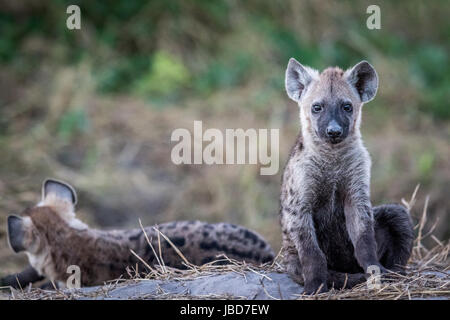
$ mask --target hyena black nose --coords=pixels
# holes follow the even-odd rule
[[[327,135],[332,138],[336,138],[342,135],[343,131],[342,127],[338,125],[335,121],[332,121],[328,126],[326,130]]]

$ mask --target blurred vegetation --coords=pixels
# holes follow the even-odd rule
[[[374,203],[399,201],[410,196],[417,183],[422,185],[418,196],[430,195],[429,211],[432,218],[439,218],[438,235],[447,239],[450,234],[449,201],[450,71],[449,50],[450,28],[450,1],[378,1],[381,11],[382,30],[367,30],[366,25],[368,1],[259,1],[206,0],[184,1],[167,0],[65,1],[2,1],[0,8],[0,145],[3,151],[0,166],[0,222],[4,229],[4,218],[12,210],[19,211],[36,200],[41,182],[48,175],[71,182],[80,192],[80,215],[93,224],[112,227],[135,226],[138,216],[148,223],[179,219],[227,220],[257,229],[277,248],[280,242],[277,214],[280,174],[263,178],[255,166],[174,166],[169,162],[171,130],[180,127],[192,128],[193,120],[202,119],[207,127],[281,128],[281,160],[283,165],[298,129],[298,111],[284,94],[284,70],[289,57],[295,57],[304,64],[320,69],[334,64],[346,68],[363,59],[369,60],[381,75],[378,97],[365,108],[363,127],[365,140],[373,159],[372,195]],[[66,9],[72,3],[81,7],[81,30],[68,30]],[[0,227],[0,237],[5,234]]]
[[[381,2],[383,27],[379,32],[365,28],[366,4],[349,1],[327,3],[323,1],[304,1],[297,5],[292,2],[248,1],[241,3],[226,0],[210,1],[141,0],[117,1],[112,5],[106,2],[57,0],[59,1],[32,1],[21,4],[9,3],[0,15],[0,61],[13,67],[25,77],[38,68],[41,59],[50,59],[56,64],[76,64],[85,59],[90,60],[96,77],[96,85],[100,92],[113,93],[121,92],[168,99],[207,94],[225,87],[238,86],[257,74],[261,76],[271,67],[265,64],[283,65],[292,56],[301,57],[302,62],[320,68],[330,65],[350,66],[367,50],[371,57],[380,54],[392,60],[407,62],[405,71],[413,88],[422,92],[417,103],[421,112],[433,115],[437,119],[450,119],[450,110],[445,103],[449,101],[450,67],[448,54],[449,23],[447,17],[449,4],[444,0],[428,5],[422,1]],[[82,9],[82,32],[75,32],[64,27],[68,15],[64,14],[68,4],[77,3]],[[294,14],[295,9],[310,12],[311,16]],[[280,79],[274,79],[269,85],[280,87]],[[330,29],[334,25],[338,30]]]

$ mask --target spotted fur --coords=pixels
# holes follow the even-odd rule
[[[174,244],[193,265],[201,265],[217,259],[218,254],[224,254],[230,258],[255,264],[265,263],[273,260],[274,254],[270,246],[260,235],[243,227],[227,223],[209,223],[197,221],[177,221],[144,228],[146,234],[141,229],[104,231],[90,228],[75,217],[73,199],[69,194],[62,192],[67,185],[61,182],[55,181],[49,185],[58,184],[61,189],[51,188],[48,193],[44,190],[43,199],[38,206],[25,210],[20,217],[10,215],[8,232],[11,246],[15,252],[26,251],[30,264],[36,272],[26,271],[23,275],[25,280],[34,274],[38,276],[43,275],[54,281],[65,282],[68,277],[67,266],[76,265],[81,268],[81,285],[86,286],[101,284],[105,281],[127,276],[126,267],[139,271],[146,271],[146,264],[153,266],[159,263],[151,247],[148,243],[145,234],[159,256],[159,244],[161,244],[162,260],[165,266],[176,268],[185,268],[181,258],[170,244],[163,236],[158,237],[158,230]],[[132,249],[145,263],[132,254]]]
[[[286,253],[285,262],[288,272],[298,281],[304,283],[306,292],[326,291],[330,287],[350,287],[365,280],[365,272],[369,266],[376,265],[385,273],[385,268],[400,270],[407,262],[412,248],[413,232],[409,214],[404,206],[394,205],[372,208],[370,197],[370,156],[363,144],[360,133],[361,107],[375,96],[378,84],[378,77],[372,66],[364,61],[345,72],[338,68],[329,68],[320,73],[291,59],[286,72],[286,89],[289,97],[299,104],[301,131],[291,152],[283,174],[280,201],[280,220],[283,234],[283,247]],[[331,120],[340,125],[342,134],[339,140],[331,140],[325,131]],[[352,105],[352,112],[342,111],[345,104]],[[320,103],[319,113],[315,113],[313,107]]]

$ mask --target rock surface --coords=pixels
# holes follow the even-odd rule
[[[117,282],[94,287],[87,287],[79,289],[54,290],[30,289],[18,290],[10,288],[10,291],[0,289],[0,299],[53,299],[111,300],[124,299],[236,299],[256,300],[277,299],[295,299],[302,298],[303,287],[295,282],[286,274],[276,271],[247,269],[222,272],[213,272],[195,273],[177,278],[172,275],[166,279],[138,280],[129,280],[122,282]],[[450,270],[435,269],[412,273],[407,277],[402,277],[394,283],[387,282],[384,290],[357,289],[356,291],[348,290],[332,293],[321,298],[328,299],[393,299],[446,300],[450,298],[449,284]],[[377,295],[380,291],[383,295]]]
[[[79,289],[80,299],[141,299],[170,297],[172,295],[190,296],[194,298],[203,298],[207,299],[214,296],[221,297],[228,296],[231,298],[242,298],[251,300],[258,299],[294,299],[303,292],[303,287],[296,283],[286,274],[271,272],[264,274],[259,274],[248,271],[242,274],[231,272],[203,276],[190,280],[143,280],[136,282],[119,285],[109,290],[104,290],[104,287],[97,287],[83,288]]]

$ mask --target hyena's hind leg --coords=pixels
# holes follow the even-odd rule
[[[414,237],[413,227],[409,213],[404,206],[396,204],[376,206],[373,209],[375,224],[375,236],[377,244],[377,253],[379,261],[385,268],[402,274],[406,265],[410,257],[413,245]]]
[[[284,263],[287,272],[292,279],[299,284],[304,285],[304,279],[302,274],[302,270],[300,262],[298,253],[294,245],[291,241],[287,239],[283,239]],[[350,274],[335,271],[328,269],[327,284],[329,288],[342,289],[346,288],[347,289],[351,288],[358,284],[362,283],[366,281],[366,277],[364,273]]]
[[[389,270],[400,273],[404,273],[404,268],[411,254],[414,237],[413,227],[410,216],[406,208],[397,204],[374,206],[373,211],[375,223],[375,236],[377,244],[377,256],[382,266]],[[363,273],[349,274],[328,270],[328,285],[337,289],[346,288],[351,288],[356,285],[365,282],[367,275]]]

